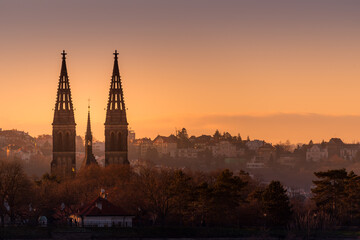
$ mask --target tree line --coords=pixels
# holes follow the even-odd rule
[[[2,224],[31,225],[36,225],[39,216],[46,216],[52,225],[67,225],[68,217],[83,205],[95,199],[99,194],[101,188],[105,189],[111,202],[136,216],[134,222],[136,226],[149,226],[236,227],[252,226],[265,227],[277,227],[298,229],[319,228],[327,228],[335,226],[357,224],[360,220],[360,177],[353,172],[347,173],[345,169],[316,172],[311,198],[297,194],[289,194],[279,181],[275,181],[265,184],[251,177],[248,173],[241,171],[235,173],[226,169],[210,173],[194,172],[176,169],[168,169],[152,167],[133,168],[129,166],[111,166],[104,168],[96,166],[91,166],[80,171],[75,178],[63,180],[46,173],[41,179],[31,179],[25,173],[20,163],[16,162],[0,161],[0,215]]]

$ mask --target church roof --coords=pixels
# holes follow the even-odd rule
[[[133,215],[121,208],[116,206],[103,197],[100,196],[94,200],[80,209],[78,215],[83,216],[133,216]]]

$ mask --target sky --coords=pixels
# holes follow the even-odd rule
[[[117,48],[129,125],[136,133],[136,137],[155,137],[159,134],[168,135],[183,127],[187,128],[189,135],[213,134],[216,129],[236,135],[240,133],[243,138],[260,139],[275,143],[288,140],[294,143],[327,140],[332,137],[339,137],[348,142],[360,142],[360,0],[203,0],[147,0],[117,1],[69,0],[56,1],[38,0],[0,0],[0,128],[24,130],[34,136],[41,134],[50,134],[61,63],[61,53],[63,49],[67,51],[67,63],[77,126],[77,134],[84,135],[87,117],[87,104],[90,97],[93,135],[95,139],[103,140],[105,115],[113,63],[113,52]]]

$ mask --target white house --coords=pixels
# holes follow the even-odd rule
[[[358,144],[347,144],[341,149],[340,150],[340,157],[346,160],[353,161],[354,161],[360,149],[360,145]]]
[[[264,141],[258,140],[254,140],[246,142],[246,146],[248,147],[249,150],[257,151],[256,150],[261,147],[266,143]]]
[[[132,224],[134,216],[125,211],[121,208],[116,206],[108,201],[105,194],[103,190],[99,197],[95,199],[95,200],[79,209],[77,213],[70,216],[73,225],[81,227],[132,227]]]
[[[328,149],[325,147],[323,147],[319,144],[314,144],[311,148],[307,149],[306,156],[306,161],[310,161],[317,162],[323,159],[327,159],[328,157]]]
[[[163,156],[163,155],[167,155],[171,157],[176,157],[177,151],[177,138],[173,135],[171,135],[168,137],[158,135],[154,140],[153,142],[153,146],[157,149],[158,153]]]

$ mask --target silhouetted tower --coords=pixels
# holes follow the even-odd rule
[[[119,72],[118,61],[118,54],[116,49],[114,55],[115,55],[113,71],[111,82],[107,107],[105,126],[105,166],[112,164],[129,164],[128,157],[128,145],[127,141],[128,135],[128,124],[126,115],[126,111],[121,81]]]
[[[94,155],[93,156],[92,147],[92,136],[90,118],[90,106],[88,106],[88,115],[87,128],[85,138],[85,157],[82,164],[81,168],[87,168],[85,167],[92,165],[90,164],[94,164],[98,165]]]
[[[54,113],[53,126],[53,159],[51,163],[51,173],[63,178],[75,176],[76,170],[75,140],[76,136],[76,125],[74,117],[74,111],[72,101],[68,75],[66,65],[66,54],[64,50],[62,53],[62,64],[59,82],[58,85],[57,95]]]

